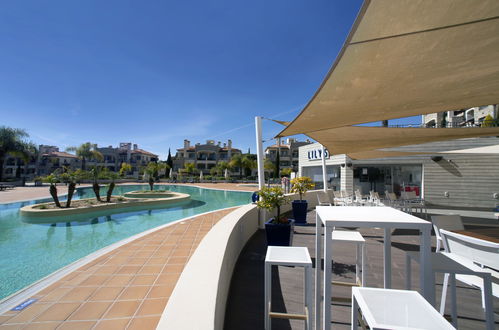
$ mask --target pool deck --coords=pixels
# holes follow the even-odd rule
[[[49,191],[49,186],[27,186],[23,187],[15,187],[14,189],[4,190],[0,191],[0,204],[17,202],[36,199],[47,198],[51,198]],[[182,184],[172,183],[175,185],[180,185],[197,186],[212,189],[247,191],[255,191],[259,188],[233,183],[204,183]],[[57,186],[58,194],[61,196],[67,194],[67,187],[61,184]],[[130,183],[118,184],[121,185],[144,185],[147,183],[141,182],[136,182],[134,183]],[[78,185],[77,188],[90,187],[90,185]],[[158,186],[164,185],[164,183],[157,183]]]
[[[185,265],[207,232],[222,218],[236,208],[230,208],[198,216],[182,221],[139,238],[112,251],[94,260],[74,271],[55,283],[33,295],[37,301],[21,311],[8,311],[0,316],[0,329],[154,329]]]

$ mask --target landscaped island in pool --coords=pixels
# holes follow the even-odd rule
[[[26,217],[25,221],[30,223],[47,222],[66,222],[69,216],[102,215],[118,213],[124,212],[132,208],[136,211],[147,209],[153,209],[169,207],[184,202],[188,202],[190,198],[189,194],[168,191],[168,193],[161,191],[157,193],[153,191],[132,191],[134,192],[125,193],[124,196],[112,196],[110,202],[106,202],[105,200],[99,201],[94,198],[88,198],[76,200],[71,203],[71,207],[57,207],[54,202],[39,203],[22,207],[20,210],[21,215]],[[105,213],[98,214],[103,211]]]
[[[162,185],[155,185],[155,189],[167,189],[175,192],[189,194],[191,197],[189,201],[162,209],[136,211],[127,209],[118,213],[110,213],[105,215],[71,216],[64,222],[52,222],[41,224],[35,224],[24,222],[20,212],[21,207],[43,202],[50,202],[50,200],[41,200],[19,203],[0,204],[0,249],[2,253],[0,260],[0,299],[5,297],[65,266],[91,253],[109,245],[144,231],[176,220],[219,209],[251,203],[251,192],[242,192],[214,190],[190,186]],[[135,190],[148,190],[150,186],[142,185],[122,185],[115,188],[114,193],[120,195]],[[74,199],[95,198],[91,188],[79,188]]]

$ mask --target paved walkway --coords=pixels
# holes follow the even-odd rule
[[[49,191],[49,186],[41,186],[36,187],[32,186],[27,186],[23,187],[15,187],[14,189],[4,190],[0,191],[0,204],[5,203],[10,203],[35,199],[46,198],[51,198]],[[67,187],[64,185],[57,185],[58,195],[63,195],[67,194]]]
[[[154,329],[158,323],[165,306],[185,265],[207,232],[222,218],[236,208],[217,211],[175,224],[135,240],[112,251],[71,273],[64,278],[34,295],[37,301],[20,312],[9,311],[0,316],[0,329],[132,329]]]

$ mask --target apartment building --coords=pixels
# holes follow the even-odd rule
[[[38,155],[31,158],[27,167],[21,158],[9,156],[5,160],[3,178],[8,179],[12,179],[16,178],[20,179],[24,177],[28,180],[32,180],[35,176],[46,176],[61,168],[77,169],[82,167],[82,162],[76,155],[58,150],[60,147],[47,145],[39,145],[38,151]],[[147,166],[149,162],[158,162],[158,155],[139,148],[137,144],[127,143],[120,143],[118,148],[110,146],[96,149],[103,155],[103,160],[99,161],[92,159],[85,160],[87,169],[93,166],[99,166],[107,168],[111,171],[119,171],[122,163],[129,163],[132,167],[133,176],[138,177],[139,172],[141,167]]]
[[[474,107],[466,109],[442,112],[423,115],[423,123],[425,127],[466,127],[481,126],[488,114],[494,119],[498,117],[499,112],[498,109],[498,105],[488,105],[486,106]]]
[[[241,154],[241,150],[233,147],[232,142],[229,138],[228,143],[215,142],[215,140],[207,140],[205,144],[197,143],[192,146],[189,140],[184,140],[184,147],[177,150],[175,158],[173,162],[173,171],[178,173],[180,169],[184,168],[186,163],[193,163],[198,170],[203,172],[203,174],[209,174],[211,169],[216,166],[220,161],[230,162],[233,156],[237,154]],[[233,168],[231,174],[240,173],[238,168]]]
[[[294,172],[298,171],[299,159],[299,148],[306,145],[311,144],[310,140],[302,141],[300,142],[293,138],[287,138],[284,142],[280,142],[280,144],[276,144],[269,146],[265,149],[265,158],[275,163],[278,152],[280,157],[279,156],[280,171],[286,168],[291,168]]]
[[[108,168],[111,171],[119,171],[122,163],[127,163],[131,165],[134,175],[138,175],[140,168],[146,166],[150,162],[158,162],[158,155],[139,148],[137,144],[133,144],[129,142],[123,143],[123,142],[117,147],[110,146],[96,149],[104,156],[102,162],[98,162],[94,160],[87,162],[88,166],[96,165]]]

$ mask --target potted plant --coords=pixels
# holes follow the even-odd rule
[[[294,200],[292,203],[293,216],[295,220],[297,225],[306,225],[306,219],[308,204],[307,200],[303,200],[303,196],[306,192],[314,187],[314,183],[312,181],[310,177],[302,176],[303,177],[298,177],[291,180],[292,185],[291,190],[292,193],[298,193],[300,198],[299,200]]]
[[[261,199],[257,203],[258,207],[272,212],[275,208],[277,212],[276,216],[265,223],[267,243],[273,246],[290,246],[292,242],[293,229],[294,225],[294,220],[281,216],[281,206],[289,202],[288,198],[280,187],[266,187],[257,192]]]

